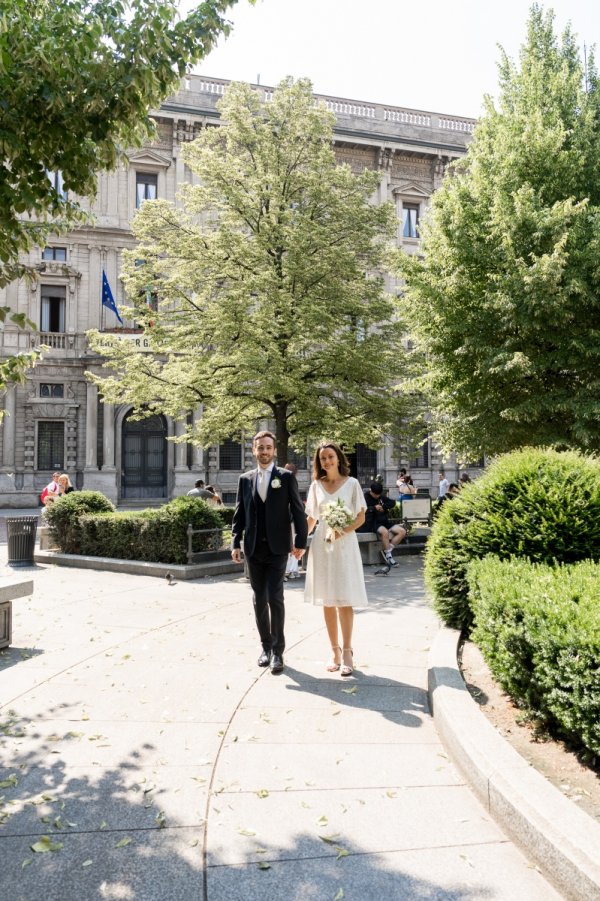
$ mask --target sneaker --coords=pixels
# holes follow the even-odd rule
[[[398,561],[395,560],[391,554],[390,554],[388,558],[387,559],[388,564],[393,567],[399,566],[398,565]]]
[[[386,566],[391,566],[392,564],[385,551],[383,549],[381,550],[380,551],[380,556]]]

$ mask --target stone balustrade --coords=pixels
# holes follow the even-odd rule
[[[472,133],[477,120],[466,117],[457,117],[433,112],[366,102],[358,100],[315,94],[315,103],[324,102],[327,108],[336,114],[338,118],[358,118],[418,127],[431,130],[452,132],[467,136]],[[189,75],[182,82],[181,93],[186,93],[208,95],[209,105],[213,106],[231,82],[229,80],[209,78],[203,76]],[[262,92],[264,102],[271,102],[274,92],[274,88],[257,85],[252,86]]]

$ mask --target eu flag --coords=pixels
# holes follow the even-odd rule
[[[102,304],[113,311],[120,323],[123,325],[123,321],[118,311],[106,274],[103,269],[102,276]]]

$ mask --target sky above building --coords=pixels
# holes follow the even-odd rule
[[[426,3],[404,0],[256,0],[255,6],[241,0],[228,13],[234,27],[232,31],[194,71],[203,75],[275,86],[285,76],[309,77],[317,93],[464,116],[476,117],[481,114],[484,94],[497,94],[499,45],[514,59],[526,37],[526,23],[531,5],[530,0],[430,0]],[[543,6],[555,12],[555,27],[560,33],[569,21],[581,47],[600,43],[600,3],[596,0],[556,0]],[[182,14],[197,5],[197,0],[180,0]]]

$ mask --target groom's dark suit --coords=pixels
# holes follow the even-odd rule
[[[285,647],[283,582],[288,554],[292,546],[291,522],[295,528],[295,547],[305,549],[307,540],[307,520],[295,477],[290,471],[274,466],[264,503],[257,489],[258,468],[244,474],[239,479],[236,505],[232,525],[232,549],[241,547],[242,538],[252,588],[256,621],[262,645],[264,651],[282,656]]]

